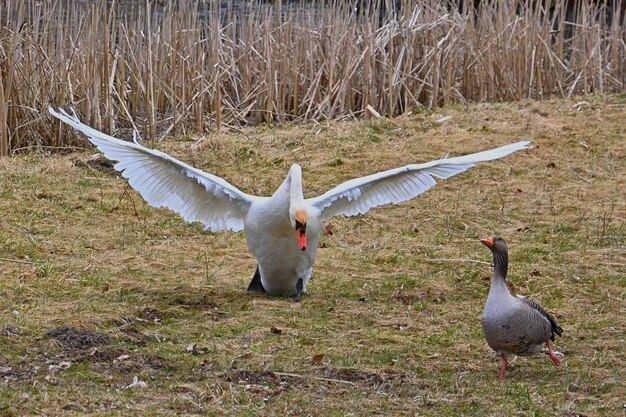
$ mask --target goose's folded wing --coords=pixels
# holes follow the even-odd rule
[[[204,224],[206,228],[213,231],[226,230],[238,231],[243,229],[245,216],[251,204],[257,197],[246,194],[223,179],[194,168],[160,151],[146,148],[138,144],[119,140],[81,123],[76,115],[71,116],[64,111],[58,112],[50,107],[49,112],[62,121],[85,134],[93,144],[109,159],[117,162],[114,167],[123,177],[128,179],[130,185],[153,207],[166,207],[181,215],[183,219],[189,222],[198,221]]]
[[[551,340],[554,340],[555,334],[561,337],[563,330],[557,323],[555,318],[551,314],[544,310],[542,306],[532,299],[517,295],[517,298],[523,303],[537,312],[548,320],[550,324],[552,333]]]
[[[422,164],[409,165],[393,169],[368,176],[347,181],[318,197],[308,199],[307,202],[321,210],[323,220],[338,215],[352,216],[365,213],[372,208],[382,205],[407,201],[425,192],[436,184],[435,178],[446,179],[467,170],[479,162],[501,158],[514,152],[528,147],[530,141],[522,141],[494,149],[453,158],[445,158]]]

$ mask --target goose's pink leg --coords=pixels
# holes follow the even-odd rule
[[[550,357],[555,365],[555,366],[559,366],[560,365],[560,361],[559,360],[552,349],[551,344],[550,346],[550,341],[549,338],[546,342],[547,348],[548,348]]]
[[[507,369],[508,364],[507,360],[505,356],[502,356],[501,369],[501,371],[499,375],[499,379],[500,381],[503,380]]]

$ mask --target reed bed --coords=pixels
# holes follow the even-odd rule
[[[174,1],[130,1],[8,0],[0,3],[0,155],[7,155],[28,147],[55,147],[83,146],[83,139],[65,129],[47,115],[46,106],[75,107],[85,122],[110,133],[122,128],[134,128],[143,139],[151,140],[169,134],[201,133],[211,129],[236,128],[250,124],[313,121],[366,117],[369,109],[387,116],[464,101],[501,101],[623,91],[626,83],[626,30],[624,22],[624,1],[596,2],[587,0],[517,1],[484,1],[476,8],[465,2],[426,0],[398,0],[394,9],[388,0],[373,1],[355,11],[352,1],[250,2],[184,0]],[[381,1],[387,11],[381,14]]]

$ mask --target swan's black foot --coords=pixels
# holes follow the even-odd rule
[[[254,275],[247,289],[248,292],[253,292],[266,293],[266,291],[263,286],[261,280],[258,264]]]
[[[294,302],[298,303],[301,302],[301,299],[303,287],[303,279],[301,278],[299,278],[296,284],[296,291],[297,291],[296,295],[294,299]]]

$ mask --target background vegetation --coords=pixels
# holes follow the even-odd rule
[[[369,0],[356,14],[353,1],[245,2],[195,1],[132,1],[8,0],[0,2],[0,156],[32,146],[72,146],[84,144],[83,140],[47,116],[47,105],[77,107],[85,122],[109,133],[121,128],[136,128],[144,139],[171,134],[202,133],[217,126],[235,128],[252,123],[353,118],[362,116],[369,106],[382,115],[393,116],[424,107],[430,108],[455,102],[513,100],[623,91],[626,80],[626,32],[622,0],[608,2],[584,0],[454,2],[437,0],[397,0],[398,7],[380,15],[380,4],[388,1]]]

